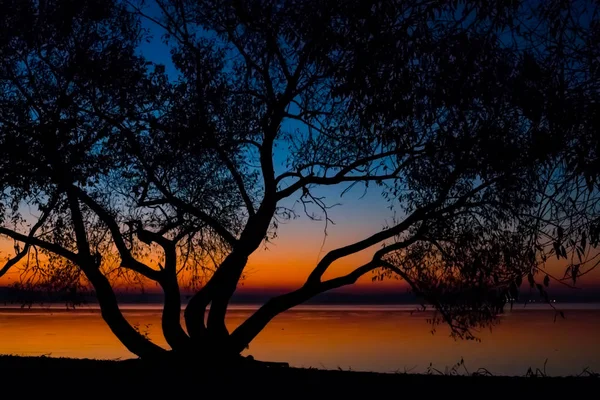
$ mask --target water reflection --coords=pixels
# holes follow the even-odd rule
[[[310,306],[290,311],[278,317],[257,337],[247,352],[258,359],[289,362],[293,366],[319,368],[365,370],[386,372],[401,371],[424,372],[430,363],[441,370],[456,363],[463,357],[470,371],[482,367],[498,374],[521,375],[530,367],[542,367],[547,358],[547,373],[551,375],[566,375],[580,373],[585,366],[600,372],[600,348],[597,337],[600,327],[600,310],[595,306],[585,305],[566,309],[566,319],[555,319],[552,311],[538,307],[519,308],[505,314],[500,324],[491,331],[478,332],[482,342],[452,340],[448,335],[448,329],[441,327],[434,336],[425,320],[432,315],[428,312],[414,312],[415,306],[382,307]],[[4,308],[0,310],[0,354],[38,355],[46,354],[58,357],[101,358],[106,359],[128,358],[132,355],[116,340],[102,320],[97,309],[92,307],[70,311],[56,308],[24,310],[16,308]],[[160,311],[154,306],[124,306],[127,319],[159,344],[166,345],[160,331]],[[253,307],[236,307],[228,313],[228,327],[234,328],[249,315]]]

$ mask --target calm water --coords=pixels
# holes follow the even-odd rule
[[[492,330],[480,332],[481,342],[456,341],[449,337],[448,330],[441,326],[433,336],[426,320],[432,315],[427,312],[412,312],[416,307],[408,306],[393,307],[371,306],[323,306],[301,307],[278,316],[254,341],[247,352],[258,359],[289,362],[292,366],[389,372],[401,371],[425,372],[430,363],[442,372],[463,358],[469,371],[484,367],[495,374],[523,375],[529,367],[542,369],[547,358],[546,372],[550,375],[575,375],[587,367],[600,373],[600,307],[596,305],[561,305],[567,318],[554,320],[554,313],[550,310],[529,305],[524,309],[519,307],[501,317],[501,323]],[[90,308],[67,312],[59,308],[24,310],[3,307],[0,311],[0,354],[37,355],[115,359],[132,357],[105,326],[97,310]],[[160,332],[160,311],[155,307],[125,306],[125,316],[160,345],[165,343]],[[228,325],[233,328],[249,315],[252,307],[237,307],[229,312]]]

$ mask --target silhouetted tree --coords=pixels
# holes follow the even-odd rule
[[[146,279],[158,283],[164,290],[163,332],[173,348],[187,337],[180,324],[181,303],[177,275],[183,269],[189,270],[187,277],[192,284],[203,277],[207,259],[218,260],[223,249],[217,238],[207,235],[204,222],[183,214],[176,208],[157,205],[140,206],[136,200],[142,193],[151,195],[156,188],[149,189],[147,177],[158,187],[176,191],[181,199],[193,204],[203,218],[217,218],[219,224],[231,228],[236,222],[237,215],[226,212],[237,208],[228,198],[231,187],[222,177],[222,167],[211,162],[211,154],[196,152],[189,156],[186,171],[174,162],[188,156],[174,148],[154,157],[148,166],[139,155],[152,148],[163,148],[169,145],[163,134],[145,131],[149,115],[169,114],[173,106],[169,101],[177,88],[167,82],[161,68],[150,68],[147,62],[135,54],[143,33],[135,16],[116,2],[95,1],[15,2],[2,4],[7,16],[2,33],[0,80],[2,84],[2,109],[0,113],[2,160],[0,184],[2,188],[0,233],[15,240],[15,256],[9,259],[0,271],[1,276],[21,261],[25,269],[17,288],[23,291],[44,290],[64,293],[69,301],[79,301],[78,293],[90,283],[98,299],[103,317],[116,335],[130,351],[141,356],[151,356],[164,351],[137,333],[120,312],[110,281]],[[157,251],[152,246],[161,247],[164,255],[153,265],[141,262]],[[126,132],[135,131],[137,139],[135,153],[128,148]],[[217,200],[224,206],[213,213],[211,204]],[[28,215],[27,207],[37,207],[39,215]],[[153,169],[153,173],[140,177],[145,167]],[[176,173],[181,180],[169,181],[170,173]],[[200,211],[200,204],[208,204],[206,212]]]
[[[454,334],[471,338],[470,328],[491,324],[506,304],[517,298],[523,277],[544,296],[550,277],[543,269],[548,256],[574,257],[568,272],[572,282],[595,266],[592,248],[598,245],[598,94],[599,26],[595,5],[587,2],[453,1],[202,1],[98,2],[11,2],[2,33],[0,144],[5,153],[0,164],[3,216],[0,233],[14,240],[16,255],[2,268],[3,273],[39,249],[47,256],[29,276],[76,288],[84,284],[83,275],[93,287],[108,325],[130,351],[152,359],[165,352],[139,334],[122,318],[109,278],[115,273],[157,282],[165,293],[162,330],[174,353],[228,360],[238,356],[273,317],[326,291],[352,284],[364,274],[402,279],[450,325]],[[251,254],[266,240],[273,240],[279,221],[294,217],[288,199],[298,198],[310,217],[315,206],[327,221],[331,200],[317,195],[320,186],[338,187],[341,194],[357,184],[381,192],[399,217],[382,230],[324,255],[301,288],[268,301],[231,333],[225,326],[226,311]],[[175,74],[145,60],[135,52],[144,36],[140,21],[151,23],[170,48]],[[380,244],[367,263],[338,278],[322,279],[332,262]],[[186,281],[197,289],[184,310],[186,330],[180,325],[180,288]],[[22,205],[39,207],[41,217],[29,227],[22,216]],[[150,253],[161,258],[156,265],[147,262]]]

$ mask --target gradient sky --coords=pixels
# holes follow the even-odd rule
[[[340,198],[340,194],[345,186],[320,188],[315,194],[326,197],[328,204],[342,203],[329,211],[335,225],[329,225],[327,238],[324,234],[324,222],[310,221],[303,213],[302,205],[295,203],[297,196],[287,200],[285,205],[296,210],[299,214],[299,218],[280,225],[275,241],[266,245],[252,255],[246,269],[246,278],[241,289],[276,288],[295,288],[300,286],[321,257],[328,251],[338,247],[353,243],[381,230],[393,216],[386,201],[382,199],[378,191],[374,189],[365,193],[359,185]],[[165,65],[167,72],[173,76],[176,74],[171,62],[168,47],[162,43],[161,34],[150,22],[144,20],[144,25],[153,35],[153,39],[140,45],[140,52],[151,61]],[[379,247],[380,245],[334,263],[325,275],[325,278],[341,275],[369,260],[373,251]],[[376,288],[389,288],[403,285],[397,281],[371,283],[371,274],[361,278],[357,286],[362,290],[372,291]],[[582,281],[584,285],[600,285],[600,268]],[[0,279],[0,285],[5,285],[18,279],[18,271],[14,270]],[[1,256],[12,255],[12,243],[4,240],[0,245]],[[565,267],[554,262],[549,272],[561,277]],[[294,125],[286,125],[282,129],[295,129]],[[280,154],[276,154],[275,159],[282,158]]]
[[[365,194],[362,187],[357,186],[340,198],[340,194],[346,186],[340,186],[320,188],[314,194],[326,197],[328,204],[342,204],[330,210],[330,216],[336,225],[329,225],[327,238],[324,234],[325,225],[323,221],[311,221],[304,215],[301,204],[296,204],[297,196],[286,200],[284,205],[297,211],[300,217],[286,224],[281,224],[278,231],[278,237],[275,241],[260,249],[251,256],[246,271],[245,287],[265,287],[269,288],[280,287],[293,288],[301,285],[321,257],[329,250],[355,242],[381,230],[385,224],[393,215],[377,191],[370,191]],[[147,42],[143,42],[140,47],[140,53],[153,62],[165,65],[166,72],[175,77],[177,73],[171,62],[169,49],[161,39],[162,31],[145,19],[142,26],[150,32],[152,38]],[[327,272],[325,278],[347,272],[369,260],[371,251],[348,257],[333,264]],[[276,172],[283,172],[284,154],[275,154]],[[282,130],[292,131],[300,126],[291,121],[285,121]],[[371,283],[371,275],[366,275],[359,281],[361,287],[365,283]],[[380,282],[379,286],[399,285],[397,281]],[[149,2],[148,12],[152,14],[152,6]]]
[[[286,224],[281,224],[275,241],[258,250],[251,256],[246,271],[245,288],[274,288],[279,287],[294,288],[300,286],[321,257],[328,251],[338,247],[353,243],[381,230],[393,216],[393,212],[388,208],[388,203],[380,197],[380,192],[375,188],[365,193],[363,187],[357,186],[340,198],[340,194],[346,186],[321,187],[315,194],[326,197],[328,204],[341,204],[328,212],[336,225],[328,225],[328,236],[324,236],[324,222],[311,221],[303,214],[301,204],[295,204],[297,196],[289,199],[285,205],[296,210],[301,217]],[[168,73],[175,77],[176,71],[171,62],[168,48],[161,40],[162,31],[147,20],[142,25],[152,36],[150,41],[141,44],[140,53],[153,62],[164,64]],[[328,278],[345,273],[369,260],[371,255],[380,244],[358,254],[339,260],[330,267],[323,278]],[[395,281],[371,282],[371,275],[367,274],[360,279],[356,286],[363,290],[404,286],[403,282]],[[585,285],[600,285],[600,269],[590,274],[581,282]],[[564,275],[564,264],[551,260],[549,272],[557,276]],[[293,130],[301,127],[293,122],[285,121],[282,130]],[[275,160],[281,159],[283,164],[283,154],[275,154]],[[276,172],[284,172],[283,168],[276,163]],[[150,4],[147,12],[153,13]]]
[[[352,189],[340,198],[341,188],[326,188],[325,193],[330,204],[339,203],[341,204],[331,209],[329,213],[335,224],[330,223],[327,229],[328,235],[324,233],[325,223],[321,221],[312,221],[304,215],[301,204],[295,204],[294,198],[288,200],[286,206],[295,209],[298,213],[298,218],[281,224],[277,232],[278,237],[272,242],[266,243],[251,256],[246,271],[247,276],[243,283],[244,288],[294,288],[301,285],[317,262],[326,252],[338,247],[353,243],[381,230],[391,215],[390,210],[386,209],[387,204],[375,191],[369,192],[365,195],[361,189]],[[378,246],[366,251],[340,260],[332,265],[324,277],[326,278],[345,273],[369,260],[372,253]],[[12,257],[14,253],[12,241],[4,239],[0,243],[0,258]],[[0,285],[6,285],[18,279],[19,273],[18,269],[14,268],[0,279]],[[388,282],[378,282],[378,286],[398,285],[397,280]],[[360,280],[371,287],[371,275],[367,275]]]
[[[251,256],[245,271],[246,276],[240,287],[240,291],[264,289],[268,291],[278,291],[294,289],[302,285],[320,258],[327,252],[335,248],[353,243],[381,230],[392,214],[386,207],[387,203],[381,198],[376,190],[369,191],[363,198],[363,190],[353,189],[340,198],[338,190],[328,188],[328,202],[342,204],[330,210],[330,216],[336,224],[328,226],[328,235],[324,237],[324,222],[312,221],[301,213],[302,208],[296,205],[299,212],[299,218],[279,225],[278,236],[272,243],[268,243],[260,248]],[[339,260],[330,267],[324,277],[329,278],[343,274],[369,260],[372,254],[380,246],[377,245],[360,253]],[[404,282],[395,280],[372,282],[371,275],[367,274],[360,279],[358,283],[349,289],[354,292],[371,292],[395,290],[402,290],[406,288]],[[600,268],[579,280],[578,287],[600,287]],[[556,276],[563,276],[565,264],[551,259],[549,272]],[[0,279],[0,287],[18,280],[19,270],[14,269]],[[4,240],[0,243],[1,258],[14,254],[12,242]],[[561,288],[557,283],[551,283],[551,289]],[[287,206],[294,207],[292,200]]]

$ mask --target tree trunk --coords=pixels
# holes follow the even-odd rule
[[[192,297],[184,312],[186,325],[189,334],[194,342],[204,341],[206,336],[217,346],[222,346],[226,352],[231,345],[230,337],[225,324],[226,313],[229,302],[235,291],[249,257],[260,245],[267,233],[272,218],[275,212],[276,203],[272,195],[264,200],[256,214],[251,217],[232,251],[225,259],[205,286]],[[211,305],[209,314],[205,325],[206,308]]]
[[[252,315],[241,324],[231,335],[231,342],[232,350],[241,353],[272,319],[279,314],[306,301],[316,294],[314,291],[306,287],[303,287],[297,290],[271,299]]]
[[[200,341],[206,333],[205,319],[206,309],[211,299],[212,278],[208,283],[197,292],[190,300],[184,311],[184,317],[187,331],[193,341],[196,342]]]
[[[248,345],[274,317],[281,313],[305,302],[315,296],[326,291],[355,283],[359,277],[372,270],[378,265],[375,261],[370,261],[346,275],[340,277],[317,283],[308,282],[300,288],[294,291],[272,298],[260,308],[237,328],[230,336],[230,345],[233,351],[242,352]]]
[[[175,276],[160,283],[164,293],[164,301],[161,325],[165,339],[171,348],[175,351],[184,351],[190,345],[190,338],[183,329],[181,325],[181,298],[176,276]]]
[[[225,260],[215,274],[214,278],[216,287],[212,296],[211,305],[207,323],[207,328],[215,335],[229,336],[225,324],[225,317],[229,302],[235,291],[249,257],[261,244],[266,235],[275,211],[276,204],[271,197],[266,196],[264,200],[256,214],[250,218],[244,230],[241,234],[238,242],[231,254]]]
[[[242,272],[247,262],[247,256],[242,255],[234,250],[224,260],[207,284],[194,295],[188,304],[184,313],[186,325],[189,335],[195,340],[200,339],[204,339],[210,329],[210,335],[213,340],[218,340],[227,337],[228,333],[225,324],[225,315],[229,301],[235,290]],[[206,309],[210,303],[211,307],[207,323],[207,325],[204,324],[206,313]]]
[[[142,358],[149,358],[158,357],[166,351],[150,341],[134,329],[124,317],[119,308],[117,299],[108,279],[99,271],[100,263],[95,261],[91,254],[84,223],[78,199],[70,187],[67,194],[75,232],[78,251],[78,264],[94,288],[100,307],[102,317],[116,337],[123,343],[128,350]]]
[[[88,279],[94,287],[101,311],[101,315],[113,333],[125,346],[132,353],[142,358],[157,358],[167,353],[164,349],[150,341],[132,327],[120,311],[116,297],[108,280],[99,269],[92,267],[81,268]]]
[[[207,329],[211,332],[211,336],[228,336],[228,332],[225,324],[225,318],[227,309],[229,302],[235,291],[240,278],[248,260],[248,255],[233,251],[225,260],[217,272],[214,280],[216,288],[212,297],[211,306],[207,321]]]

